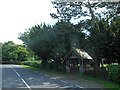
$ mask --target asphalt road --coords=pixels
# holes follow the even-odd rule
[[[49,90],[51,88],[52,90],[55,89],[55,90],[58,89],[62,89],[77,90],[83,90],[83,87],[82,87],[71,82],[66,81],[58,79],[57,77],[51,77],[47,75],[45,75],[41,73],[35,72],[31,70],[26,69],[18,65],[3,65],[1,66],[0,64],[0,70],[2,70],[2,88],[3,90],[7,89],[5,90],[10,89],[8,90],[12,89],[10,90],[16,89],[14,90],[22,88],[23,89],[31,90],[38,89],[38,90],[41,89],[47,89]]]

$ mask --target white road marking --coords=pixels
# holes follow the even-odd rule
[[[85,88],[78,85],[75,86],[79,88]]]
[[[61,82],[65,83],[69,83],[67,81],[61,80]]]
[[[20,75],[16,70],[11,67],[10,68],[19,76],[17,77],[21,78],[22,82],[26,85],[29,90],[33,90],[31,88],[27,83]]]

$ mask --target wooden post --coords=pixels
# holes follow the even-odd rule
[[[81,59],[80,69],[80,73],[83,73],[84,72],[83,63],[84,65],[83,60],[83,59]]]
[[[68,72],[69,74],[70,70],[70,64],[69,59],[66,63],[66,72]]]

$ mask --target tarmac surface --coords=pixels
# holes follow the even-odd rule
[[[41,74],[43,73],[38,73],[28,69],[26,69],[19,65],[0,65],[0,69],[2,74],[0,74],[1,75],[0,77],[2,77],[0,81],[2,81],[1,86],[2,86],[2,90],[14,90],[12,89],[18,90],[16,89],[20,90],[19,89],[31,90],[38,89],[36,90],[45,89],[50,90],[50,89],[54,90],[53,89],[57,90],[56,89],[64,90],[62,89],[69,90],[67,89],[72,90],[82,90],[85,88],[73,82],[60,79],[59,79],[56,77],[51,77],[47,75]]]

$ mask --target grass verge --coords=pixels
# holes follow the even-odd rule
[[[95,82],[100,84],[105,88],[119,88],[119,90],[120,90],[120,86],[116,83],[114,83],[111,81],[109,81],[97,78],[89,76],[82,74],[84,75],[79,76],[81,77]]]

